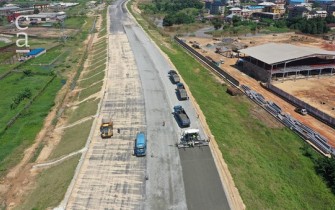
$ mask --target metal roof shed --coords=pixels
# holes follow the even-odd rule
[[[36,57],[40,55],[41,54],[45,53],[46,52],[45,48],[37,48],[30,51],[30,52],[25,55],[27,56]]]
[[[268,43],[268,44],[261,45],[240,50],[239,52],[250,56],[267,64],[272,65],[301,59],[309,57],[322,56],[335,56],[335,51],[329,51],[316,48],[291,45],[291,44]]]

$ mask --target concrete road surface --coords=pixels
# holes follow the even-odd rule
[[[167,74],[172,68],[166,59],[142,30],[135,24],[131,24],[124,27],[131,45],[140,74],[144,91],[147,122],[149,130],[151,119],[156,116],[149,110],[153,103],[157,110],[165,110],[166,104],[170,107],[165,111],[170,115],[167,121],[167,125],[171,131],[170,138],[174,138],[172,141],[176,143],[180,137],[181,130],[178,126],[171,114],[173,106],[179,104],[184,107],[191,120],[191,127],[200,129],[203,137],[205,137],[192,104],[188,101],[178,101],[175,92],[176,85],[171,84]],[[228,201],[226,197],[211,153],[208,147],[200,148],[179,149],[179,153],[182,166],[183,179],[185,190],[186,200],[188,209],[197,210],[209,209],[213,210],[218,209],[229,209]],[[161,152],[162,149],[171,147],[171,143],[164,141],[160,148],[151,148],[153,153]],[[155,188],[150,189],[150,184],[146,186],[149,199],[151,190],[155,191]],[[155,162],[148,159],[147,165],[148,169]],[[158,117],[165,119],[167,113],[161,113]],[[155,93],[160,93],[159,97],[155,97]],[[175,133],[171,129],[175,130],[177,135],[171,135]],[[149,91],[154,87],[156,91]],[[158,170],[156,173],[165,173]]]
[[[179,102],[175,94],[175,85],[171,84],[167,72],[172,68],[165,58],[143,31],[128,15],[124,5],[125,0],[119,0],[110,5],[109,65],[106,90],[98,120],[105,116],[111,116],[114,122],[114,136],[110,139],[101,139],[99,135],[99,121],[94,130],[94,136],[89,146],[88,151],[71,194],[67,205],[68,209],[176,209],[204,210],[229,209],[228,202],[211,153],[208,147],[178,150],[175,144],[179,140],[182,129],[179,128],[172,114],[172,106],[179,104],[183,106],[191,119],[191,128],[200,128],[202,137],[206,138],[197,118],[194,109],[189,101]],[[148,135],[147,157],[138,158],[132,155],[135,135],[138,131],[143,131]],[[121,133],[117,135],[116,128],[121,128]]]

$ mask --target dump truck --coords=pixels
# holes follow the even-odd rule
[[[170,75],[171,80],[173,84],[176,84],[180,82],[180,78],[178,74],[174,74]]]
[[[172,83],[175,84],[179,83],[180,82],[180,78],[176,71],[172,70],[169,71],[169,76]]]
[[[113,123],[111,119],[109,118],[103,118],[101,124],[100,129],[100,133],[102,138],[111,138],[109,137],[113,136]]]
[[[190,120],[184,109],[183,110],[182,106],[178,105],[173,107],[174,111],[173,113],[177,122],[180,127],[189,127],[191,123],[190,124]]]
[[[187,129],[183,131],[181,135],[180,142],[175,145],[179,148],[186,148],[198,146],[198,147],[203,146],[208,146],[209,144],[209,140],[204,140],[206,139],[201,138],[199,129]]]
[[[185,89],[177,89],[176,91],[178,99],[181,100],[187,100],[188,98],[188,97],[187,93]]]

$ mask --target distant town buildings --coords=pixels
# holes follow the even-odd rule
[[[0,17],[4,17],[7,18],[8,22],[14,22],[17,17],[21,16],[25,16],[31,21],[38,22],[53,21],[60,20],[64,20],[65,16],[65,13],[59,12],[58,13],[59,9],[66,9],[64,8],[75,6],[79,4],[80,3],[73,3],[54,2],[50,3],[41,3],[35,4],[31,7],[22,8],[16,5],[12,4],[8,4],[3,7],[0,8]],[[39,14],[35,14],[33,13],[37,11],[36,10],[40,13]]]
[[[319,8],[313,8],[313,3],[307,1],[312,1],[310,0],[269,0],[265,1],[255,0],[252,2],[257,2],[256,4],[248,5],[245,2],[242,6],[239,0],[205,0],[205,7],[210,15],[224,15],[226,20],[231,20],[235,16],[241,17],[243,19],[248,19],[269,18],[274,20],[284,18],[306,18],[308,19],[320,17],[323,18],[327,17],[327,15],[331,15],[335,16],[335,0],[312,0],[320,6]]]
[[[302,5],[296,5],[292,7],[289,8],[288,17],[289,19],[296,18],[306,18],[308,19],[320,17],[323,18],[327,17],[328,13],[326,10],[312,10],[312,7],[311,7],[306,4]]]

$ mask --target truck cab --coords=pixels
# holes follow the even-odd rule
[[[146,154],[146,141],[147,141],[144,133],[142,132],[141,132],[137,134],[135,141],[134,152],[135,156],[139,157],[140,156],[145,156]]]
[[[178,84],[177,82],[177,89],[185,89],[185,88],[184,84],[179,82]]]

